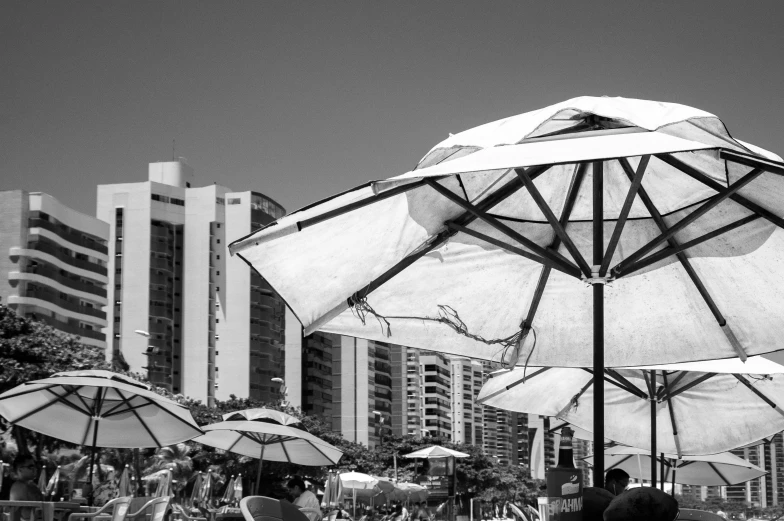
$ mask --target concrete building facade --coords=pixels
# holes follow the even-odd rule
[[[0,300],[21,315],[43,322],[62,332],[79,336],[82,343],[105,349],[107,344],[103,330],[107,325],[108,246],[109,227],[106,223],[67,207],[48,194],[14,190],[0,192],[0,251],[4,252],[0,260]]]
[[[97,186],[97,217],[110,224],[109,260],[109,285],[112,290],[111,318],[105,332],[111,341],[110,356],[123,358],[133,371],[145,371],[154,384],[208,403],[215,399],[226,399],[232,394],[268,401],[278,399],[279,386],[270,380],[284,375],[284,304],[265,281],[240,260],[229,256],[228,243],[284,215],[284,209],[265,196],[254,192],[236,192],[218,185],[193,187],[195,175],[192,169],[180,161],[149,164],[148,181]]]

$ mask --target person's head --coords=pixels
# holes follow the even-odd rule
[[[399,503],[395,505],[395,514],[402,514],[403,505]]]
[[[306,485],[302,479],[298,477],[294,477],[288,481],[287,487],[290,493],[295,497],[299,497],[306,489]]]
[[[17,475],[17,479],[21,481],[29,481],[35,479],[37,472],[37,466],[34,458],[29,454],[27,455],[18,455],[15,459],[13,465],[14,470]]]
[[[617,495],[624,491],[628,486],[630,477],[628,473],[620,469],[616,468],[608,471],[605,477],[605,489],[614,494]]]

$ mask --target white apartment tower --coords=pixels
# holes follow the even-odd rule
[[[97,217],[110,225],[109,260],[110,317],[106,331],[109,356],[123,360],[134,371],[146,372],[152,383],[210,404],[215,399],[226,399],[232,394],[273,401],[278,395],[278,384],[270,381],[272,377],[283,376],[284,304],[264,280],[238,258],[229,258],[228,244],[283,215],[284,209],[265,196],[252,192],[235,192],[218,184],[194,188],[194,171],[181,161],[150,163],[148,181],[97,186]]]

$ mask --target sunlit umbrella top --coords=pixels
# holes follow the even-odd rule
[[[193,441],[253,458],[260,458],[262,447],[264,447],[263,460],[268,461],[289,462],[302,465],[316,466],[336,464],[342,455],[342,451],[306,431],[289,426],[247,420],[245,421],[224,421],[202,427],[206,434],[194,438]]]
[[[300,423],[299,419],[287,413],[273,409],[263,408],[254,408],[227,413],[223,415],[223,421],[241,421],[245,420],[262,421],[267,421],[284,425],[290,425]]]
[[[451,457],[462,458],[469,457],[469,454],[468,454],[439,446],[434,446],[426,448],[401,456],[405,458],[422,458],[426,459],[433,458]]]
[[[0,395],[0,413],[7,421],[68,442],[89,446],[127,448],[161,447],[188,440],[201,433],[188,408],[150,391],[149,387],[130,378],[107,371],[96,370],[58,373],[48,378],[27,382]]]
[[[607,366],[671,363],[761,354],[782,349],[784,282],[781,265],[784,246],[784,164],[778,156],[735,138],[717,116],[685,105],[622,98],[582,97],[459,132],[434,147],[411,172],[350,190],[290,214],[230,246],[270,282],[309,332],[317,330],[521,365],[592,367],[593,331],[592,283],[606,283],[604,357]],[[593,262],[593,180],[601,180],[603,236],[601,262]],[[367,177],[386,177],[380,171]]]

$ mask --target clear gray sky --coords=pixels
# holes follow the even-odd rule
[[[362,1],[169,1],[3,0],[0,4],[0,188],[45,191],[85,213],[94,213],[97,183],[145,181],[148,162],[172,159],[172,143],[195,169],[199,185],[217,182],[237,190],[261,190],[291,210],[364,182],[406,172],[434,145],[452,133],[579,95],[617,95],[689,104],[720,115],[734,135],[784,155],[782,2],[654,2]]]

